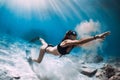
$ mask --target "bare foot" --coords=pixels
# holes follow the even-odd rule
[[[39,39],[43,45],[48,45],[45,41],[44,39],[40,38]]]

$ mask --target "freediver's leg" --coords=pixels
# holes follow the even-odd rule
[[[42,45],[40,49],[39,55],[37,59],[34,59],[32,60],[38,63],[40,63],[42,60],[44,56],[45,52],[45,50],[48,45],[45,41],[44,39],[40,38],[38,39],[41,41]]]
[[[38,63],[40,63],[41,62],[43,58],[45,53],[45,49],[41,48],[40,51],[39,55],[37,59],[34,59],[32,60]]]

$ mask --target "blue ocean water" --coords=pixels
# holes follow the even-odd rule
[[[23,73],[23,80],[28,79],[26,76],[31,75],[30,79],[34,79],[37,80],[37,77],[43,76],[39,79],[43,79],[60,80],[85,80],[83,79],[90,80],[86,77],[80,74],[78,69],[80,63],[86,59],[86,55],[88,55],[92,56],[97,54],[103,57],[104,59],[105,60],[112,56],[112,58],[116,57],[120,58],[120,47],[119,49],[120,41],[119,29],[120,23],[120,4],[119,6],[120,1],[118,0],[90,0],[92,1],[86,0],[33,0],[0,0],[0,54],[0,59],[2,60],[1,65],[2,66],[5,62],[4,67],[8,68],[12,68],[10,70],[15,67],[15,71],[16,73],[23,72],[32,72],[29,74]],[[29,68],[31,68],[26,61],[25,57],[26,55],[26,50],[30,51],[31,56],[35,58],[37,58],[41,44],[39,41],[35,43],[29,43],[30,40],[38,36],[42,38],[47,42],[51,44],[56,45],[61,41],[65,34],[67,30],[73,30],[77,31],[78,35],[78,39],[80,39],[90,35],[93,35],[101,33],[107,31],[111,31],[111,35],[106,38],[103,42],[95,42],[95,44],[91,46],[92,45],[90,45],[86,47],[79,47],[74,49],[68,56],[61,58],[47,54],[46,55],[41,65],[35,64],[33,65],[36,72],[35,73]],[[24,65],[26,65],[28,69],[24,68],[20,70],[17,70]],[[96,63],[91,65],[95,67],[99,68]],[[92,57],[91,57],[87,60],[91,60],[94,58]],[[61,75],[56,75],[56,77],[53,77],[56,73]],[[53,75],[49,75],[53,71]],[[74,77],[69,77],[74,74]],[[104,63],[100,63],[101,66]],[[38,67],[40,70],[37,71]],[[50,66],[50,71],[48,66]],[[67,70],[64,69],[67,67]],[[53,66],[57,66],[56,68]],[[46,74],[43,72],[47,72]],[[93,80],[93,78],[89,79]],[[64,70],[64,72],[61,71]],[[65,73],[65,75],[62,74]],[[50,63],[53,62],[55,63]],[[37,74],[38,76],[35,75]]]
[[[119,38],[120,40],[119,31],[119,26],[120,26],[119,22],[120,17],[119,16],[120,12],[119,0],[102,0],[98,1],[94,0],[89,1],[87,0],[75,0],[73,1],[69,0],[63,1],[65,0],[58,1],[60,0],[51,0],[47,1],[41,0],[32,1],[26,0],[28,1],[18,0],[19,1],[11,0],[13,1],[5,0],[0,0],[0,32],[2,33],[6,33],[13,36],[23,38],[21,39],[29,40],[37,36],[39,36],[45,39],[47,42],[55,45],[58,44],[63,37],[66,31],[71,29],[74,30],[76,26],[82,22],[83,21],[88,21],[91,19],[94,21],[99,21],[101,26],[101,32],[108,31],[108,30],[111,31],[111,36],[106,40],[107,44],[107,47],[104,48],[104,53],[108,55],[115,55],[115,56],[119,55],[119,43],[120,45]],[[51,37],[55,36],[54,37],[54,38]]]

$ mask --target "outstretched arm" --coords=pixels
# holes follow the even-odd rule
[[[95,40],[97,38],[91,37],[87,38],[86,38],[78,40],[66,40],[60,44],[62,45],[60,46],[64,47],[72,45],[76,46],[80,45],[79,46],[89,42]]]
[[[64,46],[76,45],[74,46],[82,45],[91,41],[98,39],[104,39],[108,34],[109,36],[110,32],[106,32],[95,36],[83,39],[77,40],[66,40],[63,42],[62,42],[61,46],[66,47]]]

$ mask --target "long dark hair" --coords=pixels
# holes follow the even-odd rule
[[[70,30],[68,31],[67,31],[63,39],[61,40],[63,41],[67,39],[70,39],[70,35],[72,35],[77,36],[77,35],[76,31]]]

